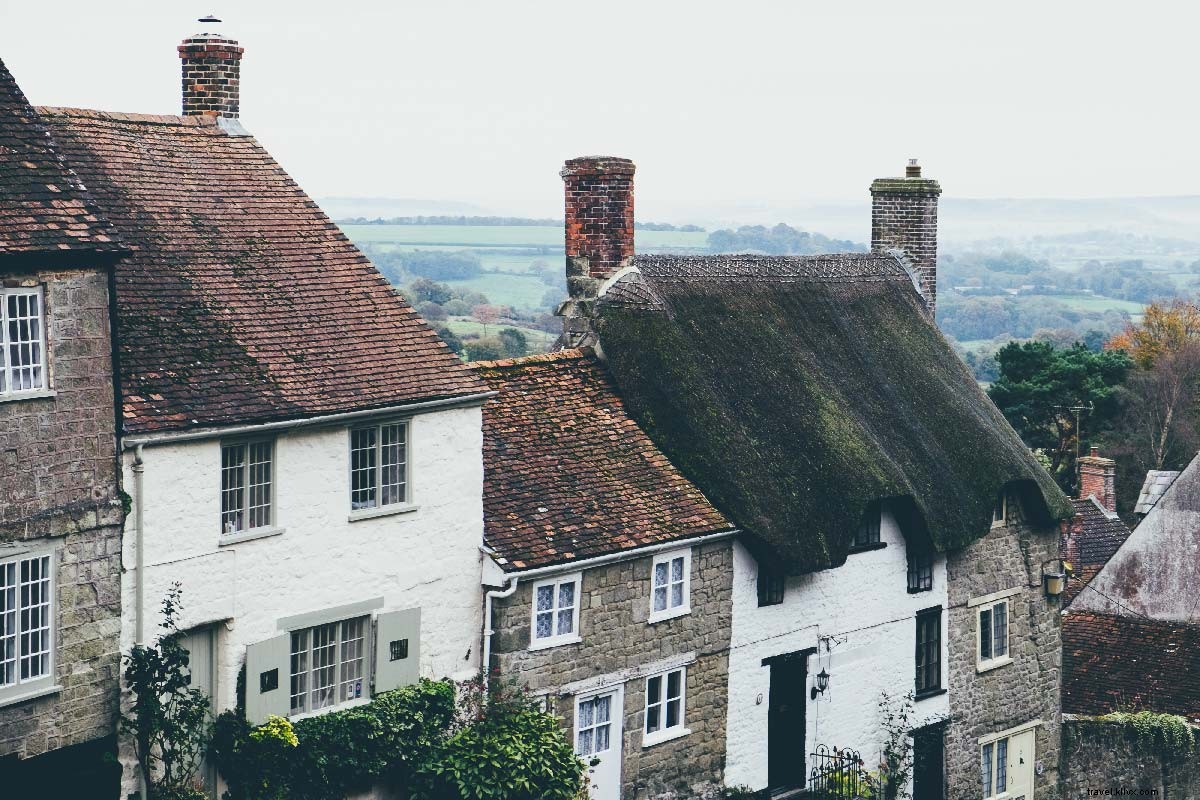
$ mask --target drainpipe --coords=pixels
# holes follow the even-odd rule
[[[143,492],[143,477],[144,471],[143,446],[139,444],[136,448],[132,470],[134,477],[135,501],[135,536],[136,556],[135,645],[144,644],[144,585],[145,581],[144,558]]]
[[[490,663],[491,643],[493,632],[492,621],[493,599],[500,599],[509,597],[516,591],[519,581],[519,577],[513,577],[507,587],[501,590],[489,590],[485,595],[485,602],[484,619],[485,625],[482,652],[483,686],[485,698],[487,694],[490,673]]]

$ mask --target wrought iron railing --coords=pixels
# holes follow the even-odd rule
[[[810,796],[816,800],[853,800],[878,797],[876,782],[866,768],[859,752],[849,748],[831,748],[819,744],[810,756],[810,768],[807,788]]]

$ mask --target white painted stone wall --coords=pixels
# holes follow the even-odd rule
[[[416,511],[349,522],[349,427],[301,428],[278,434],[275,441],[275,521],[284,534],[221,547],[220,543],[220,441],[214,440],[144,447],[145,629],[148,640],[159,634],[161,600],[173,580],[183,582],[181,628],[219,622],[217,708],[231,708],[236,702],[236,678],[245,658],[245,645],[277,636],[277,619],[383,597],[382,611],[422,607],[421,674],[427,677],[467,678],[478,670],[481,622],[482,464],[481,412],[477,406],[418,414],[412,418],[410,430],[411,485]],[[133,646],[135,593],[135,518],[127,520],[124,555],[122,652]],[[132,451],[123,454],[124,486],[133,494]]]
[[[818,647],[819,637],[832,637],[830,653],[823,647],[809,659],[809,686],[813,686],[813,676],[823,668],[831,675],[829,690],[806,704],[805,754],[819,744],[859,750],[869,769],[875,770],[884,737],[878,706],[882,690],[899,699],[915,688],[915,612],[947,603],[945,557],[935,557],[932,591],[908,594],[905,543],[893,516],[884,512],[879,538],[887,547],[850,555],[842,567],[787,579],[783,604],[758,608],[756,561],[741,543],[735,544],[725,785],[745,785],[757,790],[768,786],[768,723],[770,668],[762,665],[762,659]],[[914,727],[946,717],[949,707],[946,693],[916,702]],[[942,612],[942,684],[946,686],[946,611]]]

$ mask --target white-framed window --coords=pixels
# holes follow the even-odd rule
[[[410,503],[409,470],[409,422],[401,421],[352,428],[350,432],[351,458],[350,472],[351,478],[350,497],[352,510],[363,510]]]
[[[1008,757],[1007,758],[1008,738],[1003,738],[983,744],[981,748],[981,774],[983,793],[983,797],[988,798],[1004,792],[1007,786],[1007,777],[1006,773]]]
[[[576,753],[582,756],[593,756],[606,753],[615,744],[621,744],[613,741],[613,715],[622,711],[614,706],[621,693],[615,691],[578,699],[576,705],[575,725],[576,733]]]
[[[341,621],[323,624],[291,632],[290,681],[290,709],[292,714],[307,713],[369,696],[366,643],[370,632],[370,617],[364,616]]]
[[[37,689],[39,684],[50,686],[53,682],[53,648],[54,584],[53,571],[55,560],[52,552],[43,551],[0,560],[0,703],[8,696],[19,695]]]
[[[980,670],[1010,662],[1008,642],[1009,599],[1003,599],[993,603],[989,603],[977,608],[977,638],[978,642],[977,655],[977,664]]]
[[[653,558],[651,576],[651,602],[649,622],[655,622],[690,613],[690,569],[691,553],[690,549],[658,555]]]
[[[0,397],[30,392],[46,391],[49,387],[46,368],[45,313],[42,287],[24,287],[20,288],[0,288]]]
[[[686,734],[688,731],[684,725],[686,692],[686,667],[680,667],[646,678],[646,700],[643,745],[647,746]]]
[[[1001,491],[996,497],[991,525],[993,528],[1002,526],[1006,524],[1007,516],[1007,497],[1005,492]]]
[[[580,641],[579,631],[579,598],[581,583],[581,573],[539,581],[533,584],[533,594],[530,648],[535,649]]]
[[[269,439],[225,443],[221,444],[221,531],[226,535],[273,525],[273,478],[274,442]]]

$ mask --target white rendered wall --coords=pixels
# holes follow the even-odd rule
[[[726,785],[762,789],[768,782],[768,723],[770,667],[762,665],[762,659],[818,647],[818,637],[834,637],[829,654],[823,646],[809,660],[809,687],[813,686],[813,676],[823,668],[831,675],[829,690],[806,704],[805,758],[819,744],[859,750],[870,770],[876,769],[883,739],[878,705],[884,690],[897,699],[914,690],[916,611],[947,604],[945,557],[935,556],[932,591],[908,594],[905,542],[892,515],[883,513],[880,535],[884,548],[850,555],[842,567],[787,579],[783,604],[758,608],[756,561],[741,543],[735,543],[732,627],[729,672]],[[916,702],[914,727],[948,716],[949,703],[946,693]],[[946,611],[942,615],[942,686],[946,686]]]
[[[482,444],[480,408],[471,407],[420,414],[412,418],[410,430],[411,485],[416,511],[349,522],[349,435],[347,426],[280,432],[275,441],[275,525],[285,529],[284,534],[220,547],[220,441],[213,440],[144,447],[145,637],[152,641],[159,633],[161,600],[173,580],[182,581],[182,629],[218,621],[218,709],[234,706],[237,674],[244,661],[246,645],[279,635],[278,619],[383,597],[382,611],[421,607],[421,675],[464,679],[478,671],[481,622]],[[125,525],[122,650],[128,652],[134,638],[136,520],[131,516]],[[124,487],[133,495],[132,452],[124,453]]]

